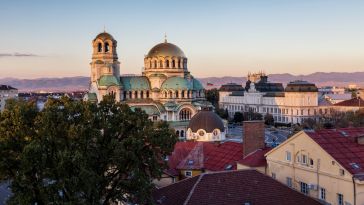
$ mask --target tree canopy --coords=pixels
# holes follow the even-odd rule
[[[10,180],[13,194],[8,203],[13,204],[69,204],[109,204],[117,201],[135,203],[150,203],[150,192],[153,187],[152,180],[160,177],[166,165],[164,159],[172,151],[177,138],[166,122],[154,123],[148,119],[147,114],[139,109],[133,111],[125,104],[117,103],[109,95],[99,105],[86,102],[73,101],[68,98],[57,99],[49,99],[43,110],[38,111],[34,102],[14,101],[7,103],[7,107],[0,115],[0,180]]]

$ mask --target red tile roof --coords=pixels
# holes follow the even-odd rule
[[[319,202],[296,191],[288,187],[269,177],[254,170],[239,170],[237,171],[227,171],[211,173],[205,173],[198,176],[187,179],[159,189],[155,189],[152,196],[157,204],[166,205],[192,205],[201,204],[218,205],[222,204],[237,205],[243,205],[248,202],[252,205],[269,205],[273,204],[288,205],[319,205]]]
[[[236,162],[243,158],[243,148],[242,143],[234,142],[227,142],[219,144],[208,142],[177,142],[175,146],[174,150],[168,161],[169,171],[167,171],[171,173],[176,169],[204,169],[212,171],[221,171],[231,167],[230,169],[236,169]]]
[[[355,175],[363,175],[364,173],[364,145],[357,143],[357,136],[364,136],[364,128],[344,128],[342,129],[326,130],[322,130],[314,132],[306,132],[306,134],[314,140],[318,144],[329,154],[342,166],[352,174]]]
[[[340,106],[355,107],[364,107],[364,100],[362,100],[359,96],[358,98],[354,98],[347,100],[334,104],[334,106]]]
[[[266,158],[267,157],[263,156],[273,148],[267,148],[263,149],[259,149],[249,154],[245,157],[237,162],[240,164],[242,164],[251,167],[259,167],[266,166],[267,164]]]

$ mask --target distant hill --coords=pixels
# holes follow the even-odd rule
[[[5,84],[10,85],[17,88],[22,92],[29,91],[78,91],[87,90],[89,85],[89,77],[76,76],[78,77],[50,78],[26,79],[6,78],[0,79],[0,84]],[[328,73],[320,72],[310,74],[306,75],[292,75],[287,73],[281,74],[273,74],[269,75],[269,81],[274,82],[280,82],[286,84],[291,81],[296,80],[304,80],[315,83],[317,86],[336,85],[334,86],[346,87],[350,84],[356,84],[357,86],[364,87],[364,72],[355,72],[351,73],[341,72],[332,72]],[[222,77],[216,77],[198,78],[206,88],[220,87],[223,84],[233,82],[231,83],[245,84],[246,80],[246,77],[237,77],[226,76]],[[207,83],[212,83],[214,86],[207,86]]]

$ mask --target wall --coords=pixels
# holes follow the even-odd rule
[[[326,188],[326,201],[334,205],[337,204],[337,193],[340,193],[344,195],[344,201],[354,205],[353,196],[354,195],[353,188],[352,175],[347,171],[338,163],[307,135],[303,132],[300,132],[273,150],[267,153],[266,157],[268,165],[268,175],[272,177],[272,173],[276,174],[276,179],[286,185],[287,177],[292,178],[293,187],[299,191],[300,191],[300,182],[316,185],[318,188],[309,191],[309,196],[319,198],[319,191],[320,187]],[[313,160],[313,165],[302,165],[298,160],[298,156],[301,156],[303,153]],[[364,185],[357,185],[357,193],[364,193]],[[291,152],[291,161],[286,161],[286,151]],[[361,204],[364,204],[364,198],[356,200]],[[344,175],[340,176],[340,169],[344,169]]]

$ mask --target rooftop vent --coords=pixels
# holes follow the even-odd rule
[[[194,163],[194,161],[192,160],[188,160],[188,165],[193,165]]]
[[[344,131],[340,131],[341,135],[345,136],[343,137],[348,137],[349,135]]]
[[[351,167],[354,169],[360,169],[360,165],[356,163],[350,163]]]
[[[233,167],[233,165],[229,164],[225,167],[225,170],[231,170]]]

